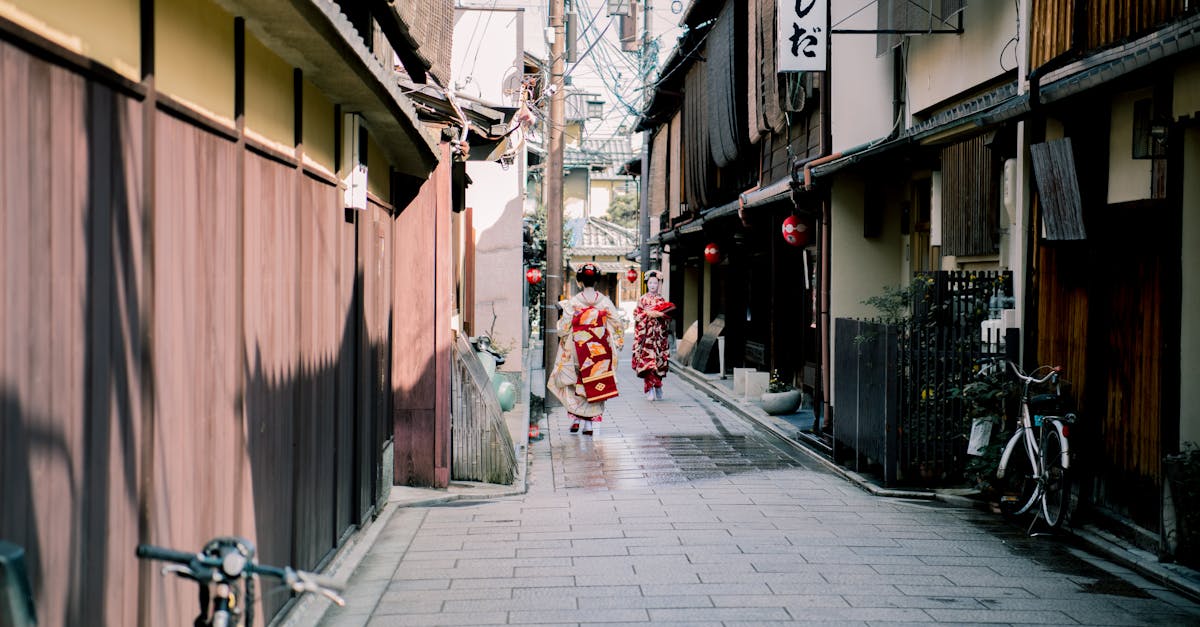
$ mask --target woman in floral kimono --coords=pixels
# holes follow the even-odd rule
[[[647,293],[641,296],[634,311],[635,323],[634,347],[632,357],[632,366],[639,377],[643,378],[646,398],[651,401],[663,399],[662,379],[667,374],[669,365],[668,328],[670,320],[668,316],[674,305],[664,299],[659,293],[661,286],[661,272],[652,270],[646,273]]]
[[[594,289],[600,274],[596,264],[586,263],[579,268],[576,277],[583,289],[569,300],[559,301],[562,312],[557,325],[560,344],[554,368],[547,382],[549,389],[560,399],[572,420],[571,433],[579,432],[583,420],[583,435],[593,435],[594,424],[601,421],[606,399],[617,396],[615,372],[616,357],[624,342],[624,329],[617,309],[609,298]]]

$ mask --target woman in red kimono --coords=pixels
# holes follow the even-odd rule
[[[563,404],[572,420],[571,433],[579,432],[583,420],[582,435],[593,435],[595,423],[601,422],[606,400],[617,396],[615,369],[617,354],[624,344],[624,328],[617,309],[609,298],[594,289],[601,273],[595,264],[587,263],[578,268],[577,279],[584,288],[569,300],[559,301],[562,313],[557,326],[560,342],[554,368],[546,384]]]
[[[641,296],[634,311],[635,323],[634,346],[632,356],[633,369],[644,381],[644,390],[647,400],[663,400],[662,379],[667,374],[669,365],[668,328],[670,320],[669,315],[674,306],[659,294],[661,287],[661,272],[652,270],[646,273],[647,293]]]

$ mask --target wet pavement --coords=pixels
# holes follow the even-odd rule
[[[668,376],[664,401],[647,402],[626,361],[619,372],[620,398],[610,401],[593,437],[569,433],[565,413],[558,407],[541,426],[547,438],[530,444],[527,494],[395,510],[349,581],[346,608],[326,613],[322,625],[629,624],[731,625],[794,622],[837,624],[1028,624],[1101,625],[1200,624],[1200,608],[1185,597],[1077,549],[1066,538],[1034,537],[988,513],[939,503],[874,497],[674,376]]]

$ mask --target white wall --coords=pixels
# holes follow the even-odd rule
[[[566,171],[564,176],[563,193],[564,200],[563,219],[568,220],[583,217],[587,209],[589,178],[589,174],[586,169],[574,168]]]
[[[1138,100],[1152,97],[1153,93],[1150,88],[1119,94],[1113,97],[1112,104],[1109,150],[1109,176],[1107,196],[1107,203],[1116,203],[1151,198],[1151,177],[1152,159],[1132,159],[1132,136],[1134,103]]]
[[[1007,1],[967,2],[963,17],[963,35],[937,34],[911,36],[908,60],[908,92],[910,111],[921,111],[976,87],[993,79],[1016,67],[1016,42],[1012,40],[1017,34],[1017,10],[1013,2]]]
[[[519,170],[513,167],[506,171],[495,162],[467,162],[467,172],[473,182],[466,192],[466,203],[473,211],[476,250],[475,267],[475,289],[474,334],[490,333],[494,344],[513,347],[501,370],[520,371],[522,366],[521,343],[523,332],[523,293],[522,222],[523,204],[522,185]],[[497,318],[493,327],[493,314]]]
[[[492,103],[515,107],[519,95],[518,88],[522,79],[524,68],[523,51],[524,19],[523,12],[455,9],[454,39],[452,49],[451,84],[458,92]]]
[[[1181,301],[1181,394],[1180,403],[1181,415],[1180,440],[1200,443],[1200,387],[1194,384],[1200,380],[1200,316],[1195,315],[1200,309],[1200,224],[1200,177],[1187,175],[1184,179],[1182,206],[1182,275],[1183,279]],[[1196,172],[1200,165],[1200,128],[1193,126],[1187,130],[1184,148],[1185,171]]]
[[[597,181],[593,180],[590,190],[590,216],[599,218],[606,219],[613,194],[611,181]]]
[[[832,101],[831,114],[831,126],[833,150],[838,151],[887,136],[893,127],[892,59],[889,55],[875,58],[875,37],[863,35],[836,35],[831,38]],[[862,11],[850,19],[845,19],[857,6],[850,6],[846,3],[835,3],[831,8],[831,23],[836,24],[845,20],[838,28],[876,28],[875,11]]]
[[[467,172],[472,181],[466,192],[466,205],[472,208],[475,234],[475,305],[473,334],[488,333],[496,346],[511,347],[502,370],[520,372],[524,361],[521,347],[524,333],[522,223],[525,200],[524,167],[513,167],[505,170],[496,162],[467,162]],[[451,82],[459,92],[493,103],[514,106],[519,96],[514,88],[519,86],[523,74],[524,16],[522,11],[499,11],[456,9]],[[522,152],[517,159],[522,163],[526,160]]]

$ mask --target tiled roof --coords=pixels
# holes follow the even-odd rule
[[[565,226],[570,229],[571,239],[569,247],[571,254],[590,254],[594,255],[623,254],[638,244],[636,233],[632,230],[599,218],[581,218],[568,221]]]

